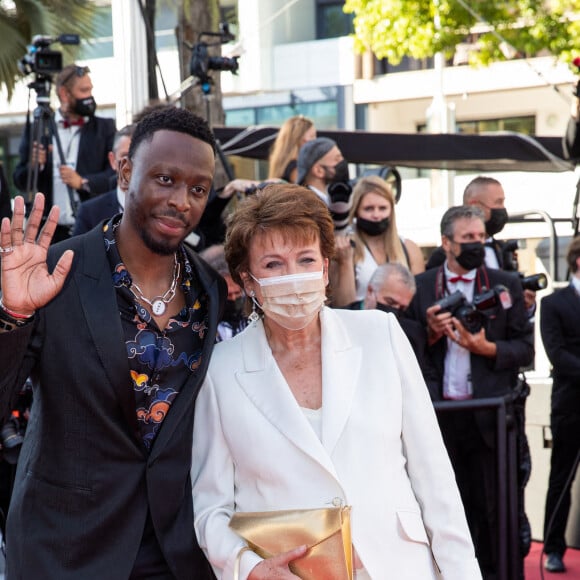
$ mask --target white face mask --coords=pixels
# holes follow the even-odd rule
[[[266,316],[270,318],[284,328],[291,330],[300,330],[306,327],[316,316],[324,304],[326,297],[323,271],[256,279],[251,273],[250,275],[260,286],[263,302],[260,306]]]

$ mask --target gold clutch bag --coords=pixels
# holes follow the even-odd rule
[[[350,506],[329,508],[296,510],[287,510],[263,512],[238,512],[232,516],[229,525],[237,534],[247,541],[250,548],[264,559],[306,544],[310,548],[304,556],[291,562],[289,569],[303,580],[352,580],[353,576],[351,535],[350,526]]]

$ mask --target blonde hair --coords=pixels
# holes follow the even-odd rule
[[[297,159],[302,140],[306,132],[314,126],[313,121],[301,115],[288,118],[280,128],[269,157],[269,179],[282,178],[287,167],[290,162]]]
[[[395,197],[390,184],[380,177],[375,175],[360,178],[353,190],[353,202],[349,216],[349,221],[353,226],[353,235],[355,243],[354,256],[355,263],[361,262],[364,258],[364,248],[365,246],[364,233],[360,232],[354,223],[359,208],[364,197],[369,193],[373,193],[382,197],[391,205],[390,223],[388,228],[382,236],[387,262],[397,262],[409,266],[409,264],[397,229],[395,213]]]

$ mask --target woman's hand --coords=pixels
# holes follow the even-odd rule
[[[12,223],[7,217],[2,220],[0,231],[0,249],[2,303],[7,310],[26,316],[30,315],[53,299],[61,290],[72,265],[73,253],[70,249],[62,254],[53,272],[49,273],[46,261],[48,249],[58,222],[59,210],[58,206],[53,206],[43,228],[39,231],[44,209],[44,194],[38,193],[35,198],[32,211],[24,228],[25,209],[23,196],[15,197]]]
[[[334,258],[338,263],[352,265],[354,260],[354,250],[351,236],[343,235],[335,235],[335,250],[336,252]]]
[[[309,548],[305,545],[264,560],[254,567],[248,576],[248,580],[293,579],[298,577],[290,571],[288,564],[294,560],[303,557]]]

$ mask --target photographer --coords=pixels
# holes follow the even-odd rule
[[[569,285],[543,298],[541,304],[540,325],[542,340],[552,367],[553,382],[551,400],[551,420],[552,444],[549,483],[545,508],[544,533],[544,550],[547,556],[544,566],[549,572],[564,572],[566,568],[563,560],[566,550],[565,532],[571,505],[572,470],[576,470],[580,445],[580,261],[580,237],[576,236],[568,247],[567,260],[572,277]]]
[[[574,89],[573,100],[571,106],[571,113],[562,142],[563,153],[566,159],[580,159],[580,81],[578,81]],[[580,72],[580,58],[577,58],[573,62]]]
[[[61,160],[56,147],[56,134],[48,142],[30,143],[32,128],[28,118],[19,149],[20,159],[13,175],[14,184],[23,192],[27,191],[29,172],[38,167],[38,178],[37,189],[46,195],[46,213],[53,204],[60,207],[59,223],[52,242],[69,238],[75,217],[67,186],[73,189],[77,203],[110,190],[110,179],[115,174],[109,163],[108,154],[113,148],[115,125],[114,120],[95,116],[96,105],[92,92],[93,88],[88,68],[72,64],[63,68],[56,78],[56,90],[60,104],[54,118],[65,159]]]
[[[427,380],[433,400],[457,400],[508,395],[517,386],[519,368],[530,363],[534,357],[533,331],[525,312],[522,288],[518,276],[483,266],[486,234],[483,211],[473,206],[458,206],[446,211],[441,221],[442,247],[445,253],[445,263],[416,276],[417,290],[409,309],[410,316],[421,323],[428,331],[428,355],[435,374]],[[496,571],[496,489],[495,424],[490,411],[466,411],[440,415],[439,421],[449,454],[455,470],[484,578],[494,578]],[[458,318],[435,303],[460,289],[467,303],[473,303],[475,297],[502,285],[502,297],[508,290],[512,301],[497,299],[498,305],[484,317],[481,328],[471,333]]]
[[[484,262],[487,267],[511,271],[518,271],[517,252],[513,244],[514,240],[509,241],[497,240],[494,236],[501,232],[508,221],[508,214],[505,205],[505,193],[500,182],[492,177],[478,176],[468,183],[463,194],[463,204],[479,207],[483,212],[486,233]],[[443,263],[445,256],[444,248],[438,247],[432,254],[427,262],[426,269],[437,267]],[[535,312],[535,294],[533,290],[524,288],[524,301],[529,318],[532,318]]]

